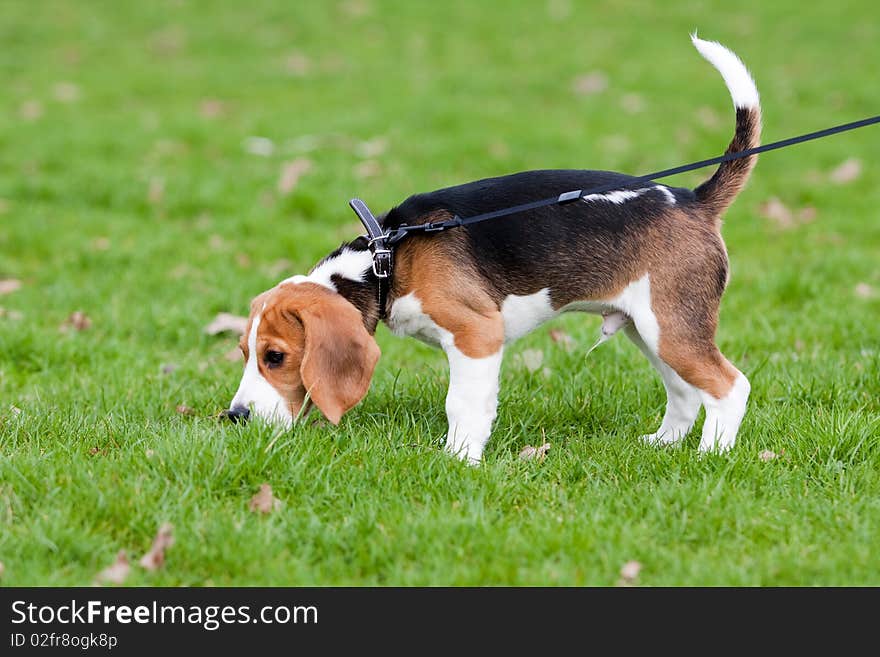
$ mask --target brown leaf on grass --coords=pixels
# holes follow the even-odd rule
[[[56,100],[63,103],[72,103],[78,101],[81,95],[80,89],[75,83],[64,81],[55,84],[53,88],[53,94]]]
[[[92,246],[94,250],[99,251],[106,251],[110,249],[111,245],[109,238],[105,237],[96,237],[92,242]]]
[[[225,353],[223,357],[226,360],[232,362],[237,362],[243,360],[243,355],[240,348],[237,347]]]
[[[107,449],[101,449],[95,446],[90,448],[88,452],[90,456],[96,456],[100,455],[105,456],[107,455]]]
[[[543,461],[547,453],[551,447],[550,443],[544,443],[543,445],[536,447],[530,445],[526,445],[519,454],[519,458],[523,460],[530,460],[535,459],[541,461]]]
[[[259,491],[252,497],[248,504],[250,511],[257,513],[267,514],[281,507],[281,501],[274,497],[271,486],[266,483],[260,485]]]
[[[723,125],[723,121],[720,115],[713,109],[707,106],[700,106],[696,112],[696,118],[703,127],[714,129],[721,127]]]
[[[302,76],[307,74],[311,68],[311,60],[305,55],[298,52],[292,52],[285,59],[284,66],[285,70],[289,73],[296,76]]]
[[[762,216],[773,221],[779,226],[785,228],[789,227],[793,225],[793,214],[789,208],[777,197],[772,197],[759,206],[759,211]]]
[[[5,571],[5,567],[3,563],[4,562],[0,562],[0,578],[2,578]]]
[[[211,335],[215,335],[226,332],[232,333],[236,335],[243,335],[247,327],[248,318],[223,312],[217,314],[212,322],[207,325],[204,329],[205,333]]]
[[[372,11],[372,5],[366,0],[347,0],[341,3],[340,8],[346,15],[356,18],[361,18],[369,15]]]
[[[267,267],[266,271],[270,276],[277,277],[284,273],[288,273],[293,266],[293,262],[285,258],[283,258],[276,261]]]
[[[856,285],[854,290],[856,295],[860,298],[866,299],[871,298],[874,294],[874,290],[868,283],[861,282]]]
[[[275,149],[275,144],[271,139],[260,136],[248,136],[243,143],[244,149],[251,154],[263,157],[267,157],[271,156]]]
[[[9,294],[16,291],[21,288],[21,281],[17,279],[2,279],[0,282],[0,295],[4,295]]]
[[[572,84],[573,91],[579,95],[591,95],[603,92],[608,88],[608,80],[606,75],[599,71],[594,71],[577,77]]]
[[[560,346],[567,351],[571,351],[575,345],[575,340],[566,332],[560,329],[552,329],[548,332],[552,341]]]
[[[636,581],[642,568],[642,564],[637,561],[627,561],[622,567],[620,573],[620,579],[618,582],[618,586],[630,586],[637,582]]]
[[[849,158],[830,172],[829,179],[834,183],[839,185],[846,184],[855,180],[861,175],[862,169],[862,162],[857,158]]]
[[[759,459],[764,462],[766,462],[778,458],[779,455],[774,452],[770,450],[763,450],[759,455]]]
[[[355,176],[362,179],[375,177],[380,175],[382,171],[381,165],[375,160],[365,160],[354,167],[354,172]]]
[[[179,365],[172,363],[168,363],[161,366],[161,371],[163,375],[170,375],[179,369]]]
[[[150,550],[140,559],[139,564],[145,569],[149,571],[155,571],[163,566],[165,559],[165,551],[174,544],[173,527],[170,523],[163,523],[159,529],[154,539]]]
[[[148,186],[147,197],[148,202],[152,205],[157,205],[163,200],[165,191],[165,182],[163,178],[159,177],[154,177],[149,180]]]
[[[763,217],[772,221],[781,229],[789,229],[813,221],[816,217],[817,212],[814,206],[806,206],[795,211],[789,208],[782,200],[777,197],[772,197],[759,206],[759,212]]]
[[[176,411],[178,414],[190,416],[195,414],[194,409],[184,404],[176,405]]]
[[[225,112],[225,104],[223,101],[213,98],[205,98],[200,101],[199,108],[199,113],[203,118],[210,119],[222,116]]]
[[[9,409],[12,414],[17,416],[21,415],[23,411],[19,408],[14,405],[10,405]]]
[[[535,372],[539,370],[543,362],[544,355],[542,351],[535,349],[526,349],[520,355],[520,360],[529,372]]]
[[[41,102],[37,100],[27,100],[20,105],[19,112],[20,116],[27,121],[34,121],[40,118],[43,114],[43,106]]]
[[[76,311],[71,314],[59,328],[60,332],[68,332],[72,330],[77,331],[84,331],[88,329],[92,326],[92,321],[83,311]]]
[[[7,309],[3,307],[0,307],[0,319],[6,318],[12,321],[20,321],[24,318],[24,314],[20,311]]]
[[[645,107],[645,103],[644,99],[641,95],[634,93],[628,93],[621,97],[620,104],[621,108],[628,114],[636,114],[642,112]]]
[[[312,168],[312,162],[306,158],[297,158],[297,159],[287,162],[282,165],[277,187],[278,192],[283,195],[287,195],[291,193],[296,186],[302,176]]]
[[[109,566],[97,574],[95,581],[98,584],[113,584],[120,585],[124,583],[130,573],[131,567],[125,550],[120,550],[117,554],[115,561]]]
[[[360,157],[367,158],[375,158],[384,154],[387,149],[388,143],[388,139],[380,136],[360,143],[355,149],[356,154]]]

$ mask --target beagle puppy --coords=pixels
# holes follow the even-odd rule
[[[341,246],[318,263],[309,274],[290,277],[252,300],[248,327],[241,344],[245,360],[244,374],[226,415],[237,421],[252,415],[288,426],[313,404],[334,424],[366,395],[380,352],[373,335],[380,319],[397,335],[414,337],[443,349],[449,360],[446,450],[470,462],[479,462],[495,419],[504,347],[561,313],[575,311],[603,314],[606,336],[621,328],[660,373],[667,393],[666,412],[657,430],[641,439],[659,445],[679,442],[693,426],[701,405],[707,409],[699,449],[724,450],[733,447],[751,389],[747,378],[722,355],[714,342],[720,299],[728,281],[728,257],[720,232],[722,215],[743,188],[757,159],[753,156],[722,163],[712,177],[693,190],[650,183],[632,183],[633,177],[614,172],[581,170],[538,170],[482,180],[410,197],[380,218],[385,229],[478,214],[578,189],[619,184],[618,190],[442,232],[412,235],[396,247],[394,275],[389,284],[384,318],[367,238],[361,237]],[[735,133],[727,153],[759,146],[761,116],[758,91],[744,64],[728,48],[693,37],[694,46],[721,74],[731,94],[736,112]]]

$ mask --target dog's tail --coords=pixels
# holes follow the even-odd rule
[[[761,112],[757,88],[749,72],[738,56],[717,42],[700,40],[694,33],[692,40],[699,53],[720,72],[732,97],[736,113],[736,123],[735,134],[725,153],[732,153],[759,146],[761,129]],[[705,205],[716,219],[727,209],[745,185],[757,160],[757,154],[722,163],[712,177],[694,190],[698,201]]]

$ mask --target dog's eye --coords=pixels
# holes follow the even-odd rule
[[[276,351],[268,350],[265,354],[264,360],[268,366],[273,367],[280,365],[284,359],[284,353]]]

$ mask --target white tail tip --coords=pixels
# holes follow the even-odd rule
[[[759,104],[759,95],[755,83],[746,67],[736,54],[717,42],[701,40],[695,33],[691,37],[694,45],[701,55],[715,67],[721,74],[730,93],[736,108],[756,108]]]

